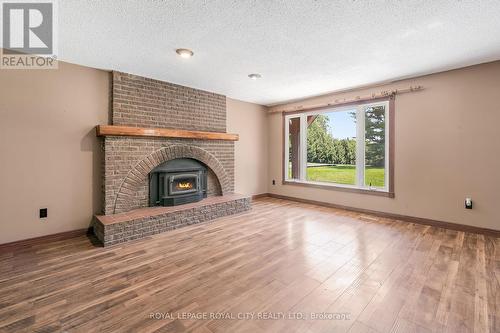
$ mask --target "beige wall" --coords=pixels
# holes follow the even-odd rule
[[[93,214],[101,210],[101,154],[99,142],[95,135],[94,126],[108,122],[110,74],[104,71],[64,63],[60,63],[58,70],[0,70],[0,236],[1,243],[88,227]],[[38,219],[38,209],[48,207],[48,219]]]
[[[278,114],[269,115],[269,178],[278,181],[276,186],[269,185],[269,191],[273,193],[348,206],[495,229],[500,229],[500,217],[498,213],[500,180],[500,62],[490,63],[398,82],[380,87],[314,98],[296,103],[301,105],[320,103],[334,96],[351,98],[357,95],[363,96],[382,90],[406,87],[410,85],[423,85],[425,89],[420,92],[397,95],[395,105],[395,199],[369,195],[300,187],[291,185],[281,185],[282,145],[282,115]],[[472,196],[474,206],[473,210],[465,210],[463,204],[466,195]]]
[[[255,104],[249,103],[227,98],[227,131],[231,133],[235,133],[239,134],[240,138],[235,144],[235,192],[243,194],[254,195],[268,192],[267,184],[268,180],[267,172],[268,160],[268,154],[267,125],[268,119],[265,107]]]

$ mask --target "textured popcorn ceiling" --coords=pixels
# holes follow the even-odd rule
[[[500,0],[371,1],[255,0],[214,1],[104,0],[61,0],[59,4],[59,58],[66,61],[106,69],[112,69],[154,78],[222,94],[238,99],[263,104],[270,104],[373,83],[460,67],[500,59]],[[175,48],[191,48],[196,55],[187,61],[175,55]],[[264,77],[256,82],[247,78],[248,73],[260,73]]]

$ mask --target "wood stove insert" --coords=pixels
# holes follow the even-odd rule
[[[172,206],[195,202],[207,197],[207,167],[202,163],[196,160],[187,158],[181,158],[168,161],[158,166],[151,171],[149,175],[149,180],[150,206]]]

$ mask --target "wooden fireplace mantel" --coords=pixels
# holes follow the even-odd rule
[[[239,140],[239,135],[237,134],[214,132],[195,131],[159,128],[147,128],[126,126],[108,125],[96,125],[96,136],[121,136],[144,137],[157,137],[180,138],[214,140],[237,141]]]

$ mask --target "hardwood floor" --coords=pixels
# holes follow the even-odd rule
[[[269,198],[255,200],[252,211],[140,240],[107,248],[95,247],[86,236],[39,245],[19,251],[0,253],[0,332],[261,332],[500,332],[500,240],[487,236],[413,224],[335,209]]]

